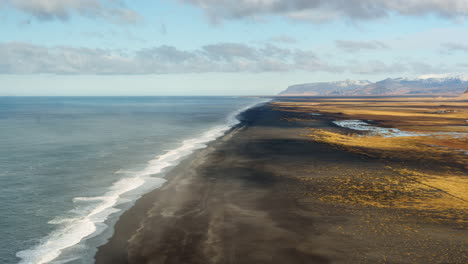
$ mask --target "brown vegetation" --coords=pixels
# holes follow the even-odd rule
[[[359,173],[334,178],[333,190],[328,190],[319,197],[322,201],[387,208],[414,210],[420,214],[428,214],[427,219],[435,221],[450,219],[461,224],[467,223],[465,212],[468,208],[468,102],[442,99],[414,98],[333,98],[331,99],[303,99],[297,101],[277,102],[272,104],[276,109],[293,114],[288,120],[292,122],[304,122],[318,119],[331,121],[336,120],[367,120],[376,126],[400,129],[404,131],[421,132],[422,136],[385,137],[339,127],[324,129],[310,128],[306,136],[314,141],[328,144],[332,147],[385,161],[402,161],[393,164],[399,165],[372,175]],[[311,187],[318,184],[327,188],[327,184],[321,185],[320,180],[307,177],[299,177],[298,179]]]

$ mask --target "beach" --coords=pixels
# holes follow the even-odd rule
[[[221,97],[105,97],[0,97],[0,128],[0,162],[3,191],[0,195],[0,209],[4,214],[0,221],[0,263],[93,263],[97,247],[105,243],[112,234],[110,229],[119,218],[121,213],[130,207],[142,195],[157,188],[167,181],[161,177],[169,170],[196,150],[204,148],[206,144],[225,134],[231,127],[240,122],[234,117],[243,109],[261,101],[257,98]]]
[[[223,136],[188,157],[166,175],[168,182],[158,189],[144,195],[127,211],[121,216],[114,228],[114,234],[107,243],[99,248],[95,257],[98,264],[118,263],[464,263],[468,261],[467,244],[468,236],[465,198],[451,191],[402,174],[408,170],[438,174],[466,175],[466,168],[455,161],[451,163],[401,157],[382,156],[380,152],[350,151],[350,146],[343,147],[310,135],[315,129],[347,134],[350,129],[333,124],[334,117],[325,113],[313,114],[270,103],[248,109],[239,116],[241,122]],[[442,202],[455,205],[453,207],[439,206]]]

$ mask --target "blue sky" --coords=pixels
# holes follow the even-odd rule
[[[0,95],[262,95],[275,94],[290,85],[298,83],[358,79],[375,81],[389,77],[415,77],[422,74],[468,72],[468,30],[465,19],[468,14],[468,0],[414,0],[406,1],[384,0],[323,1],[275,0],[157,0],[153,1],[93,0],[0,0]]]

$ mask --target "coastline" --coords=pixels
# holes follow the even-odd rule
[[[198,150],[171,170],[167,176],[168,182],[160,188],[146,194],[121,216],[116,225],[114,234],[107,244],[100,247],[96,255],[96,263],[332,263],[430,263],[439,262],[462,263],[467,258],[463,243],[466,233],[461,234],[452,223],[436,224],[409,210],[389,208],[368,207],[324,201],[322,197],[331,193],[330,189],[339,189],[341,184],[330,180],[345,175],[358,173],[394,175],[395,171],[389,170],[387,162],[334,148],[327,144],[317,142],[304,138],[308,128],[330,128],[330,121],[322,117],[306,122],[291,122],[286,120],[296,115],[275,110],[269,104],[249,109],[242,114],[240,123],[223,136],[208,144],[207,148]],[[312,187],[306,182],[318,180]]]
[[[85,263],[93,263],[97,247],[105,243],[112,234],[112,227],[123,212],[130,208],[141,195],[158,188],[165,182],[164,175],[193,152],[202,148],[229,130],[239,122],[235,116],[251,105],[260,103],[259,99],[217,98],[208,98],[162,99],[158,97],[149,99],[156,104],[144,108],[149,112],[154,111],[148,119],[161,121],[150,123],[144,118],[139,119],[140,126],[132,126],[133,120],[126,124],[124,129],[120,130],[108,140],[115,142],[115,138],[123,137],[121,141],[126,147],[116,153],[113,144],[105,145],[106,140],[101,140],[91,145],[91,151],[77,152],[78,158],[103,152],[108,156],[91,159],[104,168],[98,172],[93,171],[92,161],[86,170],[68,170],[77,172],[76,180],[66,181],[68,185],[92,184],[90,180],[86,180],[86,172],[92,177],[99,177],[98,184],[80,191],[76,188],[65,193],[64,209],[47,214],[50,218],[37,224],[46,224],[50,231],[33,237],[38,239],[28,246],[14,247],[12,259],[5,262],[12,263],[16,261],[23,263],[75,262],[79,260]],[[168,99],[177,109],[174,120],[185,121],[172,123],[165,115]],[[115,121],[111,115],[102,120],[102,123]],[[196,105],[203,106],[213,103],[209,108],[192,109]],[[120,158],[123,160],[112,165],[102,166]],[[207,116],[199,121],[193,116]],[[122,125],[129,120],[124,119],[118,125]],[[128,98],[124,102],[140,99]],[[100,135],[98,131],[94,131],[93,136]],[[59,193],[57,200],[62,200]],[[134,131],[134,133],[124,133],[127,131]],[[151,127],[157,123],[156,129]],[[105,97],[104,102],[110,102]],[[108,130],[113,130],[111,124]],[[124,109],[131,111],[131,107]],[[70,157],[69,161],[76,160]]]

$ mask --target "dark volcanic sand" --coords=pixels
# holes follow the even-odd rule
[[[114,235],[107,244],[99,248],[96,258],[98,264],[141,263],[223,263],[431,263],[468,263],[466,244],[468,237],[467,230],[449,222],[426,221],[425,217],[401,209],[383,208],[326,202],[319,198],[333,190],[336,183],[328,179],[356,173],[394,173],[385,167],[389,164],[376,159],[371,159],[309,140],[303,135],[307,133],[306,127],[331,127],[330,123],[324,119],[306,123],[295,123],[284,120],[285,113],[271,109],[269,104],[249,110],[243,114],[242,125],[183,162],[168,174],[169,183],[144,196],[118,220]],[[305,186],[296,177],[309,177],[321,184]]]

